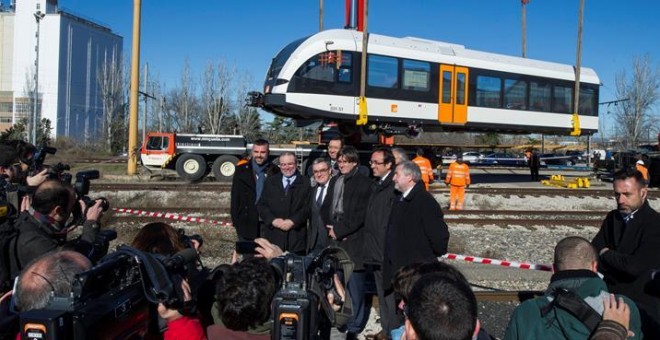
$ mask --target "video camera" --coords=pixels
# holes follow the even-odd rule
[[[292,254],[272,259],[271,263],[279,277],[281,282],[281,287],[274,297],[272,303],[273,328],[271,333],[273,339],[315,339],[319,329],[319,323],[322,313],[333,326],[343,326],[352,314],[350,298],[346,289],[346,301],[341,301],[334,283],[334,278],[336,274],[347,282],[352,272],[353,265],[345,251],[340,248],[329,247],[316,256],[301,257]],[[326,299],[327,293],[332,293],[336,298],[334,304],[342,306],[337,313]]]
[[[98,179],[100,175],[98,170],[89,170],[87,171],[83,171],[76,173],[76,180],[73,186],[78,200],[82,200],[85,204],[86,208],[83,212],[77,204],[74,207],[72,224],[76,225],[84,223],[87,212],[88,209],[95,204],[97,200],[101,200],[101,207],[104,212],[108,210],[110,206],[109,202],[105,197],[101,197],[93,199],[88,196],[90,187],[90,181],[94,179]]]
[[[162,302],[167,308],[176,309],[187,316],[190,306],[184,300],[180,284],[189,264],[193,263],[197,256],[193,249],[186,249],[170,257],[164,257],[139,251],[123,244],[114,252],[106,256],[94,267],[88,271],[76,275],[73,279],[70,296],[64,297],[52,297],[47,307],[43,309],[24,312],[20,314],[20,329],[22,339],[127,339],[144,335],[149,327],[150,318],[149,307]]]

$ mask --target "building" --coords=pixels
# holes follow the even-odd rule
[[[35,75],[38,71],[38,100],[37,113],[39,117],[49,119],[53,128],[51,135],[56,138],[62,136],[83,140],[87,140],[101,136],[103,106],[98,78],[99,69],[113,60],[121,60],[123,39],[106,26],[59,8],[57,0],[14,0],[8,5],[5,0],[0,0],[2,4],[0,14],[0,95],[0,130],[4,130],[21,119],[31,117],[33,113]],[[38,57],[38,68],[34,67]]]

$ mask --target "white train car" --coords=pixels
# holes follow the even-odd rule
[[[366,95],[369,129],[395,133],[398,129],[436,131],[487,131],[511,133],[526,133],[567,134],[573,130],[572,115],[575,75],[573,66],[471,50],[461,45],[409,37],[400,39],[370,33],[368,45]],[[362,33],[352,30],[328,30],[293,42],[282,49],[274,58],[266,76],[263,96],[259,96],[259,106],[272,113],[293,118],[332,121],[353,126],[357,118],[360,81]],[[582,67],[580,78],[579,122],[582,133],[593,134],[598,130],[598,102],[600,81],[594,70]]]

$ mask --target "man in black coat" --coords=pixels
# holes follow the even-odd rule
[[[353,316],[347,325],[347,340],[355,337],[363,330],[369,314],[365,304],[365,274],[363,262],[364,234],[364,225],[368,202],[371,192],[371,180],[366,176],[358,171],[359,157],[357,150],[352,146],[344,146],[338,155],[337,161],[341,175],[333,181],[332,190],[332,203],[329,213],[324,211],[329,236],[334,240],[336,245],[344,249],[354,264],[354,270],[347,284],[353,305]]]
[[[304,255],[306,251],[306,230],[309,211],[310,182],[308,178],[300,174],[297,169],[295,155],[290,152],[285,152],[279,158],[280,174],[268,177],[264,186],[263,192],[257,206],[258,211],[263,224],[261,236],[282,249],[300,255]]]
[[[322,211],[328,211],[332,203],[332,196],[330,188],[332,184],[332,167],[328,158],[321,157],[314,160],[311,168],[314,178],[315,184],[311,191],[310,200],[310,207],[309,224],[307,234],[307,253],[319,253],[329,245],[331,240],[322,216]]]
[[[447,251],[449,236],[448,228],[443,219],[443,215],[440,206],[433,196],[425,190],[424,184],[421,180],[421,173],[419,168],[416,164],[409,161],[404,161],[396,167],[394,178],[395,188],[402,194],[393,203],[385,238],[385,248],[383,266],[383,284],[385,292],[385,299],[388,300],[387,306],[395,306],[395,298],[392,289],[392,280],[396,272],[405,265],[437,261],[437,257],[444,255]]]
[[[385,246],[385,235],[392,205],[396,195],[393,182],[394,170],[394,157],[390,149],[383,147],[375,150],[371,156],[370,164],[374,178],[371,195],[369,200],[365,222],[364,262],[367,270],[373,273],[379,302],[380,318],[380,323],[382,327],[379,338],[385,338],[389,335],[391,330],[398,326],[395,322],[397,315],[388,312],[396,311],[396,305],[388,308],[383,289],[382,272],[383,255]]]
[[[254,142],[251,152],[250,160],[245,164],[237,167],[233,178],[231,192],[231,214],[232,222],[241,241],[252,240],[260,236],[260,224],[256,204],[261,195],[267,177],[276,173],[280,170],[269,162],[269,142],[263,139],[259,139]]]
[[[610,292],[630,297],[638,306],[642,320],[642,328],[645,338],[654,339],[660,338],[660,292],[653,291],[651,281],[651,270],[660,269],[660,214],[650,207],[646,199],[648,191],[642,174],[633,168],[621,170],[615,173],[613,185],[618,208],[608,213],[598,233],[591,242],[599,252],[599,272],[603,274]]]

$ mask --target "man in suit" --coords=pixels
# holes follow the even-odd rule
[[[641,173],[632,167],[617,171],[614,175],[613,187],[618,209],[610,211],[603,222],[600,230],[591,242],[599,253],[598,262],[598,271],[602,274],[610,292],[624,295],[630,298],[637,304],[642,318],[642,328],[645,338],[654,339],[660,338],[660,292],[655,291],[651,288],[652,270],[660,268],[660,225],[660,214],[651,208],[647,200],[648,189]]]
[[[312,169],[315,185],[312,189],[312,194],[310,197],[310,211],[308,232],[307,253],[318,253],[330,245],[330,239],[328,235],[328,231],[323,220],[322,214],[323,206],[327,211],[332,203],[332,195],[328,195],[332,181],[330,160],[326,158],[316,158],[313,162]]]
[[[310,186],[309,179],[300,174],[296,166],[295,154],[286,151],[279,158],[279,165],[281,173],[267,178],[261,198],[256,206],[263,224],[261,236],[286,251],[302,255],[306,252],[306,224],[309,212]]]
[[[333,239],[335,244],[345,250],[354,264],[354,270],[348,282],[348,289],[350,293],[353,305],[353,316],[347,325],[347,339],[353,339],[360,333],[366,324],[366,320],[368,316],[368,310],[365,305],[365,275],[362,257],[362,250],[364,246],[363,232],[367,206],[371,191],[371,180],[359,171],[359,156],[357,150],[352,146],[344,146],[338,155],[337,162],[341,175],[334,182],[332,188],[332,203],[326,224],[329,236]]]
[[[404,266],[418,262],[423,263],[437,261],[437,257],[444,255],[447,251],[449,236],[448,228],[443,219],[443,215],[440,206],[433,196],[425,190],[419,167],[411,161],[406,161],[397,165],[393,179],[395,188],[401,193],[400,199],[395,200],[392,207],[385,237],[385,248],[383,266],[383,285],[388,306],[395,306],[395,299],[391,283],[395,273]]]
[[[372,190],[367,209],[365,224],[364,261],[367,271],[373,273],[379,302],[379,308],[382,331],[372,336],[377,339],[386,339],[391,330],[398,325],[392,322],[396,319],[395,313],[386,313],[396,311],[396,306],[387,309],[382,281],[382,270],[383,254],[385,246],[385,234],[393,202],[395,198],[395,192],[393,179],[394,173],[394,157],[391,150],[385,146],[377,149],[372,153],[370,163],[374,179]]]
[[[231,214],[232,222],[241,241],[252,240],[260,236],[260,223],[256,205],[262,193],[267,177],[278,172],[277,167],[273,166],[269,160],[269,142],[263,139],[258,139],[253,144],[251,152],[251,159],[244,164],[236,167],[236,171],[233,178],[231,192]]]

